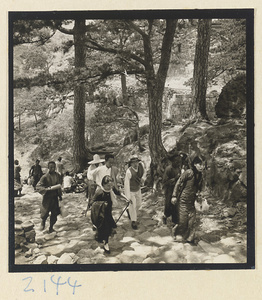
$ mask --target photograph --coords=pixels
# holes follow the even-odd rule
[[[14,11],[8,13],[9,60],[9,117],[8,122],[9,144],[9,272],[82,271],[192,270],[255,269],[254,132],[254,9],[167,10],[85,11]]]

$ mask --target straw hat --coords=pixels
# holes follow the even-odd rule
[[[130,159],[128,163],[130,164],[130,163],[134,162],[141,161],[138,157],[137,155],[133,155]]]
[[[101,163],[105,161],[105,159],[101,159],[99,155],[97,154],[96,153],[93,157],[93,160],[87,163],[90,164],[97,164]]]

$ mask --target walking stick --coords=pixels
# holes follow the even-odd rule
[[[127,202],[128,200],[128,202],[124,209],[123,210],[115,223],[117,223],[120,219],[124,212],[128,209],[130,203],[130,199],[129,201],[125,196],[121,194],[121,198],[122,197],[126,199]]]

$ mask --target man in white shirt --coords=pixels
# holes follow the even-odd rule
[[[118,190],[116,177],[118,172],[118,170],[114,165],[113,167],[114,159],[114,155],[110,154],[106,154],[105,157],[105,164],[95,169],[94,171],[90,172],[90,176],[91,174],[93,176],[93,180],[95,181],[97,185],[102,186],[102,180],[104,176],[108,175],[112,177],[114,183],[114,187]]]
[[[143,164],[137,156],[133,156],[128,163],[128,168],[126,172],[124,184],[124,189],[125,195],[131,202],[129,206],[129,212],[131,221],[131,225],[133,229],[137,230],[137,214],[142,202],[141,190],[141,186],[143,182],[144,169],[144,165]]]

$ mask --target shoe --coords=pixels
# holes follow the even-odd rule
[[[40,230],[43,231],[45,228],[45,223],[46,222],[42,221],[40,226]]]
[[[132,221],[131,225],[134,230],[137,230],[138,229],[135,221]]]
[[[49,233],[55,232],[55,231],[51,226],[49,229]]]
[[[110,251],[108,243],[104,243],[103,250],[104,248],[105,253],[110,254]]]
[[[163,216],[162,219],[164,225],[168,224],[167,223],[167,217],[165,216]]]

